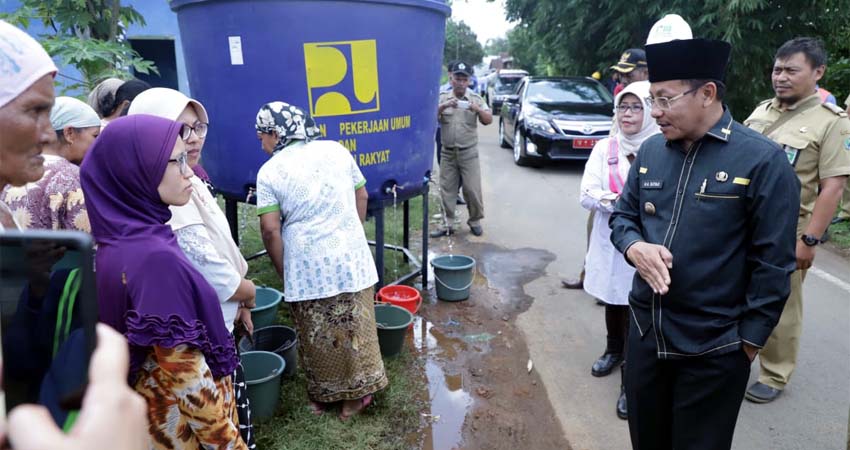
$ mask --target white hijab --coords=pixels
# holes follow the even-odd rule
[[[615,101],[615,115],[611,132],[611,137],[617,139],[619,144],[619,151],[623,156],[635,155],[643,141],[660,131],[655,119],[651,117],[651,108],[648,101],[650,81],[638,81],[630,84],[617,94]],[[632,135],[627,135],[621,132],[619,125],[619,118],[620,112],[617,108],[626,94],[630,94],[634,95],[643,102],[643,118],[640,131]]]
[[[46,75],[56,73],[57,69],[51,58],[44,49],[37,41],[20,29],[0,19],[0,108],[11,102],[41,78]]]

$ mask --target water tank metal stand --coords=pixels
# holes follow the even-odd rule
[[[421,275],[423,290],[428,290],[427,264],[428,244],[428,221],[429,217],[428,208],[429,187],[427,180],[414,196],[406,198],[402,203],[403,209],[403,233],[401,246],[385,244],[385,228],[384,211],[387,205],[391,205],[393,201],[379,201],[369,205],[367,209],[367,214],[375,218],[375,240],[368,243],[375,248],[375,261],[379,279],[376,290],[386,285],[392,285],[405,283]],[[423,202],[422,213],[422,249],[421,258],[417,258],[410,249],[410,213],[409,200],[421,196]],[[384,250],[396,251],[402,253],[404,260],[414,267],[412,271],[389,283],[385,282],[384,272],[385,266]]]

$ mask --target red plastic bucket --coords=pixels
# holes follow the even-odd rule
[[[378,302],[386,302],[403,308],[407,310],[412,314],[416,314],[422,302],[421,296],[418,290],[409,286],[401,285],[390,285],[382,288],[378,291],[377,296]]]

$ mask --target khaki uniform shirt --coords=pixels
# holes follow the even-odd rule
[[[455,108],[449,107],[439,114],[439,119],[441,130],[441,142],[443,147],[452,148],[467,148],[476,145],[478,141],[477,127],[478,123],[478,113],[470,109]],[[464,100],[478,105],[481,109],[488,110],[490,109],[480,96],[467,89],[466,93],[462,98],[458,98],[459,101]],[[454,91],[449,91],[440,93],[439,100],[439,104],[446,102],[454,95]]]
[[[850,121],[845,113],[840,107],[822,102],[818,94],[814,94],[781,111],[777,99],[767,100],[759,104],[744,124],[750,128],[766,136],[779,144],[785,152],[801,183],[801,205],[797,231],[799,235],[804,231],[811,217],[818,193],[818,185],[821,179],[850,175]]]

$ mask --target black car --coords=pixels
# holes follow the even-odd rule
[[[596,142],[609,134],[613,116],[613,98],[604,86],[592,78],[580,77],[526,77],[518,85],[514,94],[506,98],[500,113],[499,126],[500,143],[505,148],[513,148],[516,165],[537,165],[550,160],[586,160]]]

